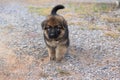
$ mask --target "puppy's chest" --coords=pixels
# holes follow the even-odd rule
[[[46,43],[53,47],[57,47],[55,46],[59,45],[59,41],[50,41],[52,42],[48,42]]]

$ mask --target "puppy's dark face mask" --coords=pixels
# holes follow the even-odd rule
[[[64,24],[67,24],[63,22],[65,22],[62,17],[56,16],[50,16],[48,19],[42,22],[42,29],[43,29],[45,33],[45,37],[47,34],[47,38],[52,39],[57,39],[63,36],[64,34],[66,25]]]
[[[54,39],[58,38],[61,32],[62,28],[62,27],[55,25],[57,26],[48,26],[45,28],[46,32],[47,30],[48,36],[50,39]]]

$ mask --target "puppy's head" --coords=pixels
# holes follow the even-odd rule
[[[59,6],[54,7],[51,13],[52,14],[48,16],[46,20],[43,21],[41,25],[42,25],[42,28],[44,31],[45,36],[49,39],[56,39],[62,37],[65,33],[67,27],[67,23],[63,17],[56,14],[56,11],[59,9],[61,9],[65,7],[61,5],[57,5]]]

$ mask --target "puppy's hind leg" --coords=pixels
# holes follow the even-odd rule
[[[53,48],[47,47],[50,60],[55,60],[55,49]]]

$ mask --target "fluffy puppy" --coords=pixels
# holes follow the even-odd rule
[[[62,5],[58,5],[56,6],[52,9],[51,14],[47,16],[47,17],[41,24],[43,30],[44,40],[46,44],[50,60],[55,60],[59,62],[60,61],[61,61],[67,51],[69,44],[69,35],[68,26],[66,20],[61,16],[56,13],[59,9],[64,9],[64,6]]]

